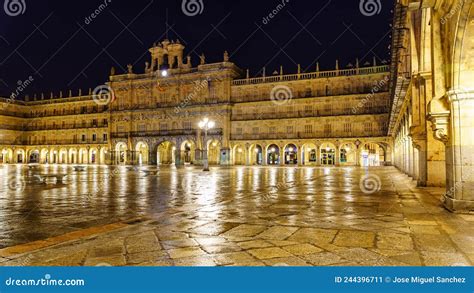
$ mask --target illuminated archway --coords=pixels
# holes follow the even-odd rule
[[[255,145],[251,145],[249,149],[250,163],[252,165],[262,165],[263,163],[263,147],[258,144],[253,144]]]
[[[320,161],[321,165],[326,166],[331,166],[335,165],[336,161],[336,148],[334,144],[330,143],[325,143],[321,145],[320,154]]]
[[[143,142],[139,142],[136,146],[137,162],[140,165],[144,165],[148,164],[149,158],[149,148],[147,143]]]
[[[68,157],[67,159],[68,154],[67,149],[63,148],[61,150],[60,148],[59,155],[59,159],[58,163],[63,164],[67,164],[68,162]]]
[[[272,144],[267,147],[267,164],[270,165],[279,165],[280,163],[280,149],[277,145],[273,144]]]
[[[301,161],[303,165],[316,165],[317,163],[317,148],[315,144],[311,143],[306,143],[308,144],[304,144],[301,150]]]
[[[184,164],[193,164],[195,160],[195,153],[196,147],[194,141],[190,140],[185,140],[181,145],[181,149],[180,147],[181,153],[181,159]]]
[[[216,140],[210,140],[208,143],[207,150],[208,148],[208,159],[209,165],[219,165],[220,161],[220,153],[221,145],[220,141]]]
[[[163,141],[157,148],[157,164],[160,165],[167,165],[174,164],[175,162],[175,156],[176,148],[174,144],[172,142],[168,141]]]
[[[78,162],[78,153],[76,149],[75,148],[71,148],[69,151],[69,163],[72,164],[77,164]]]
[[[349,165],[354,166],[352,165],[357,165],[357,150],[356,146],[352,143],[345,143],[340,146],[340,150],[339,152],[340,158],[339,160],[341,165]]]
[[[13,161],[13,153],[12,149],[8,148],[6,148],[2,150],[0,154],[0,163],[5,164],[15,163]]]
[[[99,154],[98,149],[94,147],[89,150],[89,163],[92,164],[98,164],[99,162]]]
[[[376,143],[367,143],[363,145],[362,145],[360,157],[361,166],[366,167],[379,166],[383,165],[383,163],[385,160],[385,152],[384,148],[380,145]]]
[[[120,142],[116,144],[115,152],[116,158],[116,160],[115,158],[117,164],[126,164],[127,160],[127,154],[128,150],[127,146],[124,142]]]
[[[298,162],[298,149],[296,145],[294,144],[289,144],[285,146],[284,151],[284,161],[285,165],[296,165]]]
[[[241,144],[238,144],[234,146],[233,151],[233,159],[234,165],[246,165],[246,151],[245,146]]]

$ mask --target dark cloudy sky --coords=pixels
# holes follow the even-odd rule
[[[106,0],[108,6],[94,19],[86,20],[105,0],[74,1],[70,0],[16,0],[24,3],[24,13],[16,16],[8,15],[3,4],[0,8],[0,95],[7,96],[17,87],[17,82],[32,76],[34,80],[23,93],[54,92],[92,88],[105,82],[113,65],[120,72],[125,71],[128,63],[134,64],[135,71],[142,72],[145,63],[149,58],[147,51],[154,42],[164,39],[166,35],[166,15],[168,19],[170,39],[180,39],[186,46],[186,53],[192,55],[194,65],[198,64],[198,54],[205,53],[209,63],[222,61],[222,52],[227,49],[231,55],[231,60],[243,69],[250,68],[252,76],[257,75],[262,66],[267,66],[267,72],[271,72],[283,65],[286,73],[296,72],[298,62],[305,71],[314,71],[316,61],[320,62],[321,69],[333,69],[337,57],[342,67],[354,62],[357,57],[371,62],[374,55],[380,61],[389,60],[390,28],[393,6],[393,1],[383,0],[373,16],[361,13],[360,0],[195,0],[202,9],[201,13],[191,17],[184,13],[182,0]],[[263,20],[283,2],[284,6],[274,17]],[[187,14],[192,14],[192,10],[186,10]],[[8,14],[16,14],[12,9]]]

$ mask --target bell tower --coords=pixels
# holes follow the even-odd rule
[[[165,40],[159,43],[154,45],[150,50],[152,58],[151,62],[151,66],[148,71],[153,71],[160,70],[164,66],[168,66],[169,69],[179,69],[183,68],[183,53],[185,47],[181,44],[179,40],[170,42],[167,38]]]

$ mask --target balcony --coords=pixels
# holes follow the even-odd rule
[[[196,135],[198,130],[194,129],[179,129],[175,130],[170,130],[148,131],[122,132],[111,133],[111,138],[118,138],[139,137],[149,137],[172,136],[177,136]],[[217,129],[212,129],[208,131],[208,135],[213,136],[218,136],[223,134],[222,127]]]
[[[246,79],[234,80],[232,84],[237,86],[242,85],[251,85],[267,83],[284,82],[302,80],[309,80],[313,79],[334,77],[343,76],[367,75],[369,74],[384,73],[389,71],[389,65],[384,65],[382,66],[378,66],[359,68],[348,69],[316,72],[286,75],[271,76],[267,77],[252,78]]]
[[[231,134],[231,140],[257,140],[280,139],[307,139],[340,138],[346,138],[369,137],[378,137],[385,136],[385,130],[378,131],[364,132],[366,131],[351,132],[347,132],[341,131],[309,133],[304,132],[286,133],[283,132],[279,133],[266,133],[252,134],[248,133],[242,134]]]
[[[380,106],[382,107],[363,107],[357,108],[357,113],[355,114],[352,113],[352,109],[317,110],[311,111],[304,111],[306,110],[287,112],[265,113],[234,114],[232,116],[232,121],[238,121],[272,119],[285,119],[304,118],[327,117],[334,116],[355,115],[378,114],[387,114],[389,111],[388,107]]]

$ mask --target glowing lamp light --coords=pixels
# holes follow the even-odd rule
[[[256,148],[255,151],[257,153],[259,153],[259,149]]]
[[[289,152],[293,152],[294,150],[291,146],[288,150]]]
[[[272,153],[276,151],[277,150],[273,147],[272,146],[271,151]]]
[[[243,150],[240,148],[238,150],[239,153],[242,153]]]
[[[162,78],[163,77],[167,77],[168,75],[168,71],[166,70],[162,70],[161,73]]]

